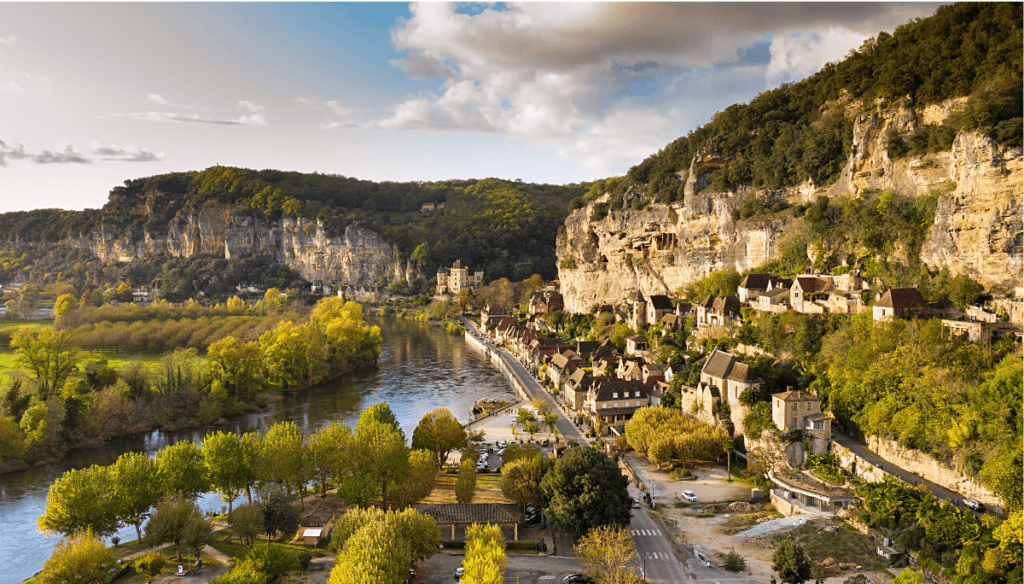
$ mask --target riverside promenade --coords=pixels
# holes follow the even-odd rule
[[[527,401],[538,399],[544,400],[548,406],[548,411],[555,412],[559,418],[556,426],[561,436],[566,440],[575,440],[579,443],[587,443],[587,438],[572,422],[556,401],[509,351],[493,343],[483,334],[473,322],[463,316],[458,318],[467,329],[466,335],[467,341],[470,345],[487,353],[490,357],[509,378],[512,385],[521,398]]]

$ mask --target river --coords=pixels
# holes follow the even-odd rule
[[[473,401],[483,397],[496,397],[513,401],[517,399],[507,379],[482,353],[468,346],[463,337],[415,322],[381,317],[374,322],[380,325],[383,339],[381,356],[377,370],[351,374],[331,383],[293,393],[265,410],[234,419],[229,424],[208,429],[174,432],[158,431],[109,444],[104,447],[74,451],[61,463],[0,476],[0,584],[18,583],[34,575],[49,556],[60,536],[45,537],[36,527],[36,519],[44,511],[49,486],[68,469],[110,464],[126,451],[152,452],[179,440],[200,441],[208,430],[265,431],[276,422],[292,421],[308,434],[333,421],[342,421],[354,426],[359,414],[366,406],[383,401],[389,403],[409,439],[423,414],[438,407],[446,407],[462,422],[468,421]],[[219,510],[224,503],[215,495],[207,494],[198,501],[204,510]],[[128,526],[116,534],[125,542],[136,538],[134,527]]]

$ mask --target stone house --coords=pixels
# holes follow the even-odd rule
[[[615,369],[615,376],[620,379],[642,379],[642,368],[646,361],[643,357],[637,357],[633,356],[629,357],[624,356],[619,359]]]
[[[697,305],[697,323],[698,328],[710,326],[727,326],[735,318],[739,316],[741,307],[737,296],[728,296],[717,298],[713,295],[709,295],[704,301]]]
[[[647,338],[641,335],[635,335],[637,336],[630,337],[626,339],[626,351],[635,354],[639,352],[646,351],[648,348],[648,343]]]
[[[776,277],[770,274],[763,274],[749,274],[740,282],[737,292],[739,302],[743,305],[757,301],[758,297],[763,293],[773,289],[784,288],[788,289],[793,284],[791,280]]]
[[[819,398],[802,390],[796,391],[791,390],[772,395],[772,421],[779,430],[785,432],[801,429],[810,440],[808,445],[810,451],[805,454],[818,454],[827,453],[832,438],[831,429],[831,418],[820,411],[821,402]],[[803,455],[791,456],[791,464],[795,458],[799,460],[795,464],[802,464]]]
[[[747,365],[737,361],[734,355],[715,349],[708,358],[701,370],[698,388],[703,390],[702,386],[717,388],[722,402],[729,406],[729,418],[737,434],[743,432],[743,419],[747,413],[747,408],[739,402],[739,398],[746,389],[750,388],[759,389],[763,382],[760,378],[754,377]]]
[[[588,391],[585,403],[585,411],[589,416],[594,427],[602,425],[621,434],[625,423],[638,408],[649,406],[647,392],[642,381],[638,380],[606,379],[594,383]]]
[[[798,276],[794,281],[790,289],[790,296],[789,303],[793,310],[806,313],[815,312],[823,312],[823,308],[819,306],[810,306],[814,304],[814,299],[819,297],[824,301],[825,293],[833,290],[831,279],[823,278],[815,276]]]
[[[510,315],[510,313],[500,305],[492,304],[487,304],[481,311],[481,326],[485,328],[495,326],[500,322],[502,318]]]
[[[675,305],[666,295],[653,295],[648,298],[646,305],[646,320],[647,324],[654,324],[658,322],[667,315],[674,315]]]
[[[574,371],[565,381],[564,386],[564,398],[567,405],[573,410],[579,411],[582,410],[588,392],[594,382],[595,377],[591,371],[580,368]],[[605,379],[603,376],[598,378]]]
[[[557,310],[564,310],[564,300],[562,295],[553,289],[534,292],[529,302],[529,314],[545,314]]]
[[[645,298],[639,290],[630,298],[631,309],[628,316],[627,323],[631,329],[638,329],[647,323],[647,303]]]
[[[928,306],[917,288],[894,288],[886,292],[872,307],[873,320],[880,321],[895,318],[905,319],[919,316],[928,312]]]

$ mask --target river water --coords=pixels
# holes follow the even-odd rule
[[[0,476],[0,584],[18,583],[34,575],[49,556],[60,536],[45,537],[36,527],[36,518],[44,512],[49,485],[68,469],[110,464],[126,451],[152,452],[180,440],[200,441],[207,431],[218,430],[243,432],[267,429],[277,422],[292,421],[308,434],[333,421],[342,421],[354,426],[359,414],[366,406],[383,401],[389,403],[409,439],[423,414],[438,407],[446,407],[462,422],[468,421],[473,401],[483,397],[495,397],[515,401],[516,397],[507,379],[482,353],[468,346],[463,337],[412,321],[383,318],[374,321],[381,326],[383,341],[379,366],[376,370],[351,374],[329,384],[296,392],[265,410],[234,419],[226,426],[192,431],[170,432],[155,431],[149,434],[121,440],[103,447],[72,452],[64,462]],[[208,494],[198,501],[203,510],[219,510],[224,504],[216,495]],[[134,527],[129,526],[116,534],[125,542],[136,538]]]

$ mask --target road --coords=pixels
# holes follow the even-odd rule
[[[559,418],[556,426],[560,436],[567,440],[575,440],[580,443],[584,443],[588,440],[580,431],[567,417],[552,397],[520,362],[507,350],[494,344],[491,340],[481,333],[474,323],[465,317],[458,317],[469,332],[502,358],[506,365],[519,379],[521,383],[534,398],[544,400],[548,407],[548,411],[555,412]]]
[[[630,525],[631,534],[635,545],[637,557],[635,561],[639,573],[648,582],[671,584],[677,584],[689,581],[684,566],[679,562],[674,553],[673,546],[667,534],[662,530],[662,526],[648,515],[648,510],[642,507],[633,510]]]

